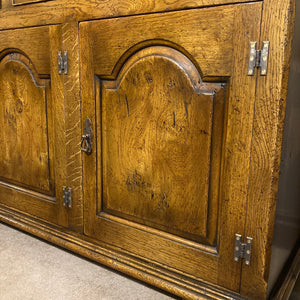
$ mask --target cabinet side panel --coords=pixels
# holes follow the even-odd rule
[[[250,167],[247,212],[245,235],[253,238],[251,266],[242,265],[242,274],[241,293],[243,297],[254,299],[265,299],[269,274],[272,237],[276,203],[276,195],[278,187],[279,170],[283,128],[285,111],[285,103],[287,91],[289,65],[291,49],[291,43],[294,15],[294,2],[289,0],[277,2],[266,0],[263,4],[261,35],[259,45],[259,49],[263,41],[270,41],[270,47],[267,76],[258,76],[253,127],[253,135]]]
[[[296,12],[290,69],[286,111],[283,140],[281,161],[278,197],[276,210],[271,262],[268,291],[269,293],[275,283],[277,278],[289,256],[299,236],[300,230],[300,188],[299,184],[300,176],[300,141],[299,137],[300,119],[300,84],[299,86],[300,78],[300,0],[296,0]]]

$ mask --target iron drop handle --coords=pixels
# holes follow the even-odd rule
[[[82,135],[81,144],[81,151],[85,152],[88,156],[89,155],[92,153],[92,147],[91,142],[90,135],[86,134],[87,135]]]
[[[92,152],[92,148],[93,132],[91,128],[92,123],[90,119],[87,117],[85,121],[85,125],[83,133],[81,140],[81,151],[82,151],[88,155],[90,155]]]

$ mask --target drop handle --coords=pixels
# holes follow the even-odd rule
[[[92,148],[93,132],[91,127],[92,123],[90,119],[87,117],[85,121],[85,126],[83,132],[83,134],[81,140],[81,151],[82,151],[88,155],[90,155],[92,152]]]
[[[89,155],[92,153],[92,147],[91,142],[90,135],[86,134],[88,135],[82,135],[81,144],[81,151],[85,152],[88,156]]]

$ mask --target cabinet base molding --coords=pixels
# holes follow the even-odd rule
[[[81,234],[77,234],[62,227],[53,225],[42,221],[38,219],[10,209],[0,204],[0,221],[21,230],[68,250],[104,265],[122,273],[124,273],[136,279],[161,289],[185,299],[243,299],[238,295],[230,292],[186,277],[169,271],[157,266],[152,263],[143,261],[129,255],[122,253],[116,249],[107,246],[105,247],[94,240],[87,237]]]

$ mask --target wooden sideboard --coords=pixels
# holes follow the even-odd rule
[[[0,0],[0,216],[0,220],[11,225],[181,297],[191,299],[265,299],[270,295],[282,300],[289,291],[288,287],[270,293],[287,257],[280,255],[277,260],[273,237],[277,237],[276,225],[282,218],[276,209],[289,199],[291,206],[285,210],[285,220],[297,209],[298,187],[292,186],[288,194],[284,192],[289,174],[288,169],[280,174],[280,159],[290,165],[298,163],[299,143],[289,146],[289,141],[298,140],[290,129],[300,125],[297,117],[289,115],[285,122],[285,109],[299,108],[298,67],[290,78],[291,100],[286,101],[295,14],[295,1],[194,0],[98,1],[86,0],[74,1]],[[294,253],[299,233],[299,218],[296,214],[288,239],[287,256]],[[294,64],[300,66],[298,34],[295,39]],[[290,256],[294,273],[299,271],[297,260]],[[286,138],[281,156],[284,125]],[[284,243],[278,238],[279,247]],[[274,259],[278,266],[273,268]],[[295,170],[293,176],[300,176]]]

